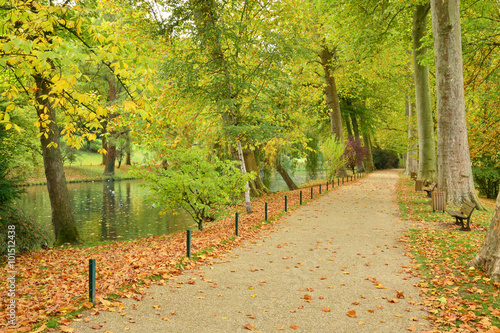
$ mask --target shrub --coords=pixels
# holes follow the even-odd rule
[[[399,166],[399,159],[396,154],[395,152],[388,150],[383,149],[379,147],[375,147],[373,151],[373,161],[376,168],[377,169],[385,169],[398,168]]]
[[[7,246],[9,240],[15,240],[15,254],[20,254],[40,247],[40,245],[48,243],[48,233],[40,227],[33,219],[27,216],[24,212],[19,209],[10,207],[0,208],[0,254],[4,255],[7,254]],[[8,230],[13,230],[8,226],[14,226],[15,233],[15,237],[11,239],[8,238]]]
[[[481,194],[486,196],[487,198],[494,199],[497,197],[499,191],[500,179],[500,167],[483,167],[473,166],[472,170],[473,172],[474,180]]]
[[[346,159],[344,155],[345,145],[333,137],[329,137],[324,143],[322,147],[323,153],[325,158],[327,173],[328,180],[332,181],[337,173],[346,163]]]

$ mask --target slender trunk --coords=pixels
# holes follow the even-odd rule
[[[42,134],[40,137],[42,152],[52,213],[52,223],[55,234],[55,246],[67,243],[75,244],[82,243],[74,220],[73,212],[67,187],[62,157],[59,146],[60,141],[59,132],[57,125],[56,112],[50,100],[51,92],[50,84],[47,80],[40,76],[35,76],[35,81],[37,88],[36,94],[37,108],[37,114],[42,124],[44,117],[48,117],[47,132],[44,127],[40,127]]]
[[[107,119],[104,123],[103,121],[103,127],[101,131],[102,135],[101,137],[102,145],[102,149],[106,150],[108,149],[107,136],[106,138],[107,128]],[[108,162],[107,155],[108,154],[102,154],[102,160],[101,164],[105,166],[107,165],[107,160]]]
[[[426,179],[432,182],[437,182],[437,170],[434,131],[434,124],[432,114],[431,97],[429,77],[429,67],[426,65],[421,65],[419,61],[427,52],[427,47],[423,44],[422,39],[425,35],[427,27],[427,16],[430,9],[430,3],[416,6],[413,15],[413,52],[414,74],[415,90],[419,140],[418,179]]]
[[[114,176],[115,171],[116,155],[116,144],[112,138],[116,131],[109,131],[110,140],[108,140],[107,154],[107,159],[105,168],[104,175],[109,176]],[[108,78],[109,92],[109,101],[111,105],[117,100],[115,80],[113,77]],[[109,121],[116,117],[116,114],[110,114],[109,117]]]
[[[326,103],[330,111],[330,116],[331,130],[332,134],[339,142],[343,143],[342,119],[341,114],[339,99],[337,91],[335,79],[333,74],[334,70],[333,63],[334,61],[335,51],[330,51],[324,43],[323,43],[319,54],[324,72],[325,90]],[[347,175],[346,167],[342,166],[338,173],[340,177]]]
[[[482,247],[476,256],[467,266],[475,266],[480,267],[486,271],[493,280],[500,281],[500,191],[496,200],[496,206],[494,214],[491,220],[489,229],[485,237]]]
[[[244,156],[242,148],[241,143],[240,141],[237,141],[237,147],[240,164],[241,172],[246,175],[246,170]],[[251,203],[249,186],[249,182],[247,181],[245,185],[245,194],[244,192],[245,198],[246,210],[248,214],[252,213]]]
[[[342,117],[344,121],[347,132],[348,138],[354,138],[353,132],[351,127],[349,114],[346,115]]]
[[[294,182],[292,178],[291,178],[286,170],[281,164],[278,156],[278,162],[277,160],[276,168],[279,174],[280,174],[287,185],[290,191],[298,189],[298,187]]]
[[[359,139],[360,137],[358,124],[356,115],[352,113],[351,112],[350,116],[352,123],[353,127],[354,137],[355,139]]]
[[[460,16],[460,0],[450,0],[446,1],[432,0],[431,6],[434,41],[437,91],[438,155],[438,184],[440,191],[446,192],[448,202],[459,206],[463,201],[470,200],[476,203],[479,209],[484,209],[475,192],[472,173],[467,131],[464,92]]]
[[[407,132],[408,138],[406,160],[406,174],[409,175],[413,172],[417,172],[416,148],[416,144],[414,136],[413,119],[413,109],[411,101],[409,96],[407,96],[406,101],[406,114],[408,118],[408,123]]]
[[[125,145],[126,153],[126,165],[131,165],[131,154],[132,146],[131,148],[130,135],[128,131],[126,134],[126,147]]]
[[[364,145],[367,150],[367,153],[365,163],[366,164],[365,169],[369,172],[375,170],[375,168],[373,160],[372,150],[371,139],[369,134],[365,132],[363,132],[363,137]]]

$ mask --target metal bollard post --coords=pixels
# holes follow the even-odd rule
[[[321,183],[319,186],[319,194],[321,194]]]
[[[313,187],[311,187],[311,199],[313,199]]]
[[[236,212],[235,215],[235,235],[238,236],[239,222],[239,213]]]
[[[187,244],[187,256],[190,260],[191,258],[191,230],[187,230],[187,240],[186,238]]]
[[[268,219],[268,204],[266,201],[265,206],[265,221],[269,220]]]
[[[287,196],[285,196],[285,212],[287,212]]]
[[[302,205],[302,191],[300,191],[300,205]]]
[[[89,301],[93,303],[95,306],[96,288],[96,260],[94,259],[89,259]]]

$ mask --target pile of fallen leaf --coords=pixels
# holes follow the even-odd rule
[[[411,250],[418,264],[414,267],[419,269],[422,280],[418,285],[425,299],[424,303],[430,314],[428,318],[434,325],[434,331],[469,332],[500,332],[500,302],[498,298],[500,283],[492,281],[482,271],[467,267],[467,263],[478,253],[483,241],[488,219],[492,216],[493,201],[483,200],[484,204],[490,209],[486,212],[474,211],[472,218],[471,232],[460,231],[454,224],[454,219],[446,213],[433,212],[429,205],[425,203],[425,195],[414,191],[412,181],[403,176],[398,184],[399,202],[404,204],[403,209],[410,221],[420,222],[421,229],[410,229],[409,236]]]
[[[303,194],[303,202],[310,199],[310,189],[306,188],[293,191],[273,193],[262,197],[252,203],[253,214],[240,214],[239,237],[230,242],[235,231],[234,218],[227,218],[207,226],[201,231],[193,231],[192,236],[192,253],[211,248],[211,252],[196,257],[196,261],[186,259],[186,233],[179,233],[135,240],[128,242],[117,242],[90,248],[52,248],[30,252],[16,258],[16,303],[17,309],[16,326],[8,326],[7,307],[10,301],[6,283],[0,287],[0,329],[8,328],[10,332],[26,332],[39,325],[38,331],[43,331],[48,320],[58,317],[58,322],[63,325],[70,323],[71,313],[82,308],[92,308],[92,303],[88,302],[88,267],[89,259],[96,259],[96,293],[97,303],[93,311],[105,310],[116,311],[124,306],[118,301],[112,300],[118,296],[140,298],[146,286],[155,283],[163,284],[173,275],[180,274],[182,270],[192,268],[199,264],[206,263],[240,243],[244,239],[253,238],[258,231],[271,227],[264,221],[264,206],[267,201],[269,220],[284,212],[284,194],[288,197],[288,212],[299,203],[301,190]],[[0,274],[3,280],[7,282],[8,270],[4,268]],[[319,186],[314,186],[314,195],[318,196]],[[236,207],[236,211],[243,212],[243,206]],[[327,189],[322,183],[322,193]]]

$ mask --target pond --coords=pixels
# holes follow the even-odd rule
[[[161,209],[150,203],[145,203],[149,192],[147,187],[141,186],[144,182],[139,180],[114,181],[75,183],[67,184],[74,213],[75,222],[80,234],[84,241],[122,240],[128,240],[171,233],[186,230],[187,226],[194,223],[187,212],[181,211],[177,214],[170,213],[160,214]],[[51,206],[46,186],[31,186],[26,188],[27,191],[16,204],[30,215],[43,227],[50,231],[49,235],[53,236],[51,220]]]
[[[176,214],[171,213],[160,214],[162,208],[146,202],[149,191],[142,180],[123,180],[121,181],[102,181],[67,184],[74,213],[75,222],[82,238],[86,242],[113,240],[128,240],[183,231],[195,223],[187,212],[181,210]],[[51,206],[46,186],[31,186],[26,188],[26,193],[15,204],[30,215],[53,237],[51,218]],[[278,173],[274,175],[269,175],[264,180],[272,191],[278,191],[287,190],[287,186]],[[303,184],[307,179],[305,171],[296,171],[292,176],[297,185]]]

